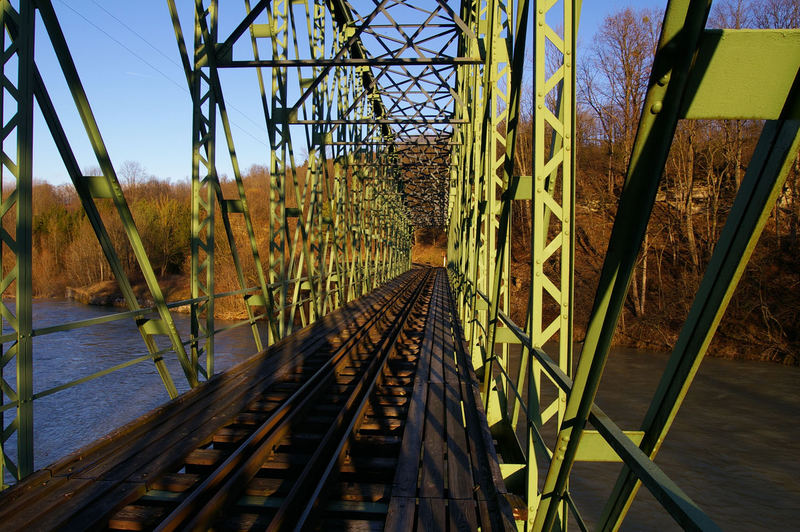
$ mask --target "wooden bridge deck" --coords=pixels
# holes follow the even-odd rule
[[[384,530],[516,530],[475,381],[452,308],[445,271],[416,269],[373,291],[195,389],[38,472],[0,496],[0,521],[5,529],[72,529],[171,530],[177,528],[242,530],[261,529]]]

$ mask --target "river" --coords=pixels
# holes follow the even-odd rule
[[[800,368],[781,366],[765,362],[708,358],[703,362],[656,460],[660,468],[724,530],[771,531],[800,530],[800,425],[796,422],[800,409]],[[666,353],[649,353],[628,349],[617,349],[610,356],[596,402],[623,429],[637,430],[668,359]],[[595,522],[620,468],[618,464],[583,463],[577,464],[570,488],[587,522]],[[680,530],[646,488],[641,488],[622,529],[627,530]]]
[[[800,530],[800,426],[795,419],[800,411],[800,368],[748,361],[734,361],[712,358],[705,360],[656,462],[681,488],[725,530]],[[163,403],[168,397],[152,363],[145,362],[34,401],[35,465],[39,469]],[[67,332],[34,337],[34,389],[36,393],[144,354],[144,344],[131,319]],[[624,429],[637,429],[667,360],[667,354],[618,349],[610,355],[596,403]],[[591,524],[598,517],[620,465],[577,463],[570,488],[584,518]],[[109,314],[113,310],[58,300],[37,300],[34,304],[34,328]],[[647,491],[641,489],[622,530],[677,530],[671,519]],[[216,337],[217,370],[225,370],[255,351],[250,328],[238,328]],[[180,390],[186,390],[179,367],[173,356],[167,361]],[[176,325],[186,339],[190,321],[186,315],[176,315]]]

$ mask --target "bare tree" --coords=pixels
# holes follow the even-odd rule
[[[752,17],[755,27],[760,28],[787,29],[793,29],[800,28],[800,0],[756,0],[752,6]]]
[[[138,188],[146,181],[152,178],[152,176],[148,175],[142,164],[137,161],[125,160],[117,171],[119,177],[123,185],[125,185],[128,193],[134,197]],[[130,196],[129,200],[135,199]]]
[[[594,45],[587,60],[578,69],[580,91],[578,97],[583,106],[593,111],[607,147],[608,159],[607,177],[609,194],[613,192],[617,182],[624,174],[628,165],[647,88],[651,68],[660,28],[661,15],[656,11],[626,8],[605,18],[594,39]],[[641,316],[645,313],[647,290],[647,273],[648,251],[651,244],[649,235],[645,234],[643,249],[632,284],[632,295],[634,314]]]
[[[628,8],[606,17],[595,37],[592,52],[579,70],[580,97],[583,103],[594,111],[611,151],[616,147],[618,155],[614,158],[618,164],[617,173],[621,176],[627,167],[639,118],[645,95],[659,31],[660,16],[656,11]]]
[[[753,27],[755,23],[751,2],[746,0],[721,0],[713,4],[713,9],[709,21],[709,26],[714,28],[737,29]]]
[[[755,27],[759,28],[788,29],[795,29],[800,28],[800,0],[758,0],[753,4],[752,16]],[[790,234],[793,241],[797,238],[798,226],[800,222],[800,203],[797,198],[800,194],[800,154],[798,156],[787,180],[787,189],[779,200],[778,205],[786,205],[785,209],[789,215]],[[780,210],[777,206],[775,211],[776,221],[776,234],[778,231],[778,218]]]

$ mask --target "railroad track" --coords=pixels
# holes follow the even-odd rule
[[[194,389],[40,471],[0,495],[0,521],[4,530],[380,530],[405,531],[517,530],[511,510],[474,375],[443,270],[415,269],[389,282]]]
[[[434,280],[433,270],[421,270],[363,323],[353,323],[325,347],[310,354],[240,411],[163,476],[149,483],[144,495],[113,513],[106,523],[110,529],[167,531],[179,529],[252,530],[348,529],[356,525],[382,529],[398,458],[407,410]]]

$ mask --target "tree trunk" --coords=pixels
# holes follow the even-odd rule
[[[649,235],[647,231],[645,233],[642,252],[641,273],[641,282],[640,305],[639,311],[641,316],[645,315],[647,288],[647,268],[649,244]]]
[[[613,156],[614,152],[613,147],[613,140],[611,140],[609,144],[608,155],[607,180],[608,188],[608,192],[609,196],[613,196],[614,190],[613,164]]]
[[[637,318],[641,316],[639,305],[640,296],[639,292],[638,279],[636,272],[636,267],[634,267],[634,274],[632,275],[631,290],[631,298],[633,301],[634,314]]]
[[[699,255],[695,236],[693,220],[693,190],[695,147],[694,146],[693,132],[690,131],[688,136],[687,157],[685,171],[686,172],[685,181],[686,185],[685,190],[686,198],[685,196],[684,214],[685,228],[691,261],[695,271],[699,270]]]

